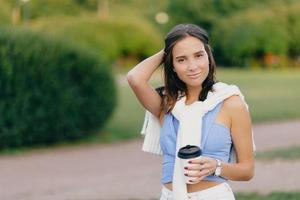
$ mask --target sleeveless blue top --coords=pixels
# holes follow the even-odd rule
[[[228,162],[230,155],[230,151],[232,147],[232,141],[230,131],[228,128],[221,124],[215,122],[217,115],[222,105],[221,101],[215,108],[204,115],[202,119],[202,138],[201,140],[202,156],[218,159],[224,162]],[[161,181],[162,184],[172,182],[175,162],[176,145],[176,141],[179,122],[170,112],[164,116],[164,121],[160,131],[160,143],[163,154],[162,174]],[[218,182],[223,182],[227,181],[225,178],[212,175],[210,175],[203,180]]]

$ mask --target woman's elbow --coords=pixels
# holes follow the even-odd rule
[[[131,87],[132,86],[133,86],[137,84],[138,82],[137,78],[136,77],[132,71],[129,71],[126,76],[127,81]]]
[[[243,181],[249,181],[253,178],[255,173],[254,166],[253,166],[247,170],[244,174],[243,179],[242,177]]]
[[[243,177],[243,181],[249,181],[254,177],[254,173],[249,173]]]

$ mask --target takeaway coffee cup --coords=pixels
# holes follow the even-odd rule
[[[201,158],[202,151],[201,150],[198,146],[191,145],[187,145],[187,146],[180,148],[177,155],[180,159],[181,163],[182,171],[184,174],[188,171],[183,168],[193,165],[188,163],[191,159],[192,160],[196,159]],[[198,183],[196,182],[190,182],[191,179],[192,181],[196,178],[194,177],[190,177],[184,176],[186,181],[186,183],[193,184]]]

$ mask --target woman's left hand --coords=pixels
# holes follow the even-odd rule
[[[189,177],[194,177],[195,179],[190,183],[197,182],[198,182],[202,180],[206,177],[212,174],[214,174],[215,171],[217,166],[217,162],[216,159],[208,157],[200,157],[202,158],[192,160],[188,163],[191,163],[186,167],[185,168],[185,175]]]

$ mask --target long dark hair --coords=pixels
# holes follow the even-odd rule
[[[171,29],[171,31],[165,36],[165,45],[163,61],[164,65],[164,85],[165,83],[162,105],[163,112],[166,113],[170,112],[173,108],[177,100],[186,94],[187,94],[187,88],[185,83],[179,79],[177,75],[173,70],[173,56],[172,54],[173,48],[177,42],[185,38],[186,37],[191,36],[199,39],[204,45],[205,50],[208,55],[209,63],[209,72],[207,77],[202,84],[202,89],[200,94],[198,100],[203,101],[206,99],[208,93],[212,88],[212,87],[215,82],[215,70],[216,66],[209,43],[209,38],[207,32],[203,29],[196,25],[192,24],[180,24]]]

